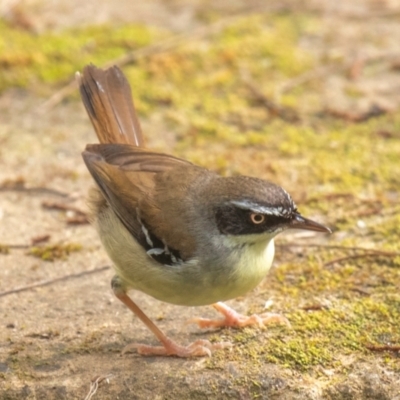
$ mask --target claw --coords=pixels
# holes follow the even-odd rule
[[[217,303],[212,306],[226,318],[216,319],[194,318],[188,321],[188,323],[196,323],[201,328],[221,328],[225,327],[242,328],[248,326],[257,325],[260,329],[271,323],[277,323],[284,324],[290,327],[290,323],[287,318],[281,315],[273,313],[265,313],[260,315],[254,314],[250,316],[246,316],[238,313],[236,311],[222,303]]]
[[[135,343],[129,345],[124,348],[121,355],[131,352],[135,349],[137,353],[146,356],[175,356],[184,358],[191,357],[200,357],[204,356],[211,357],[213,351],[233,346],[228,342],[211,343],[207,340],[198,340],[186,346],[182,346],[170,341],[163,346],[152,346]]]

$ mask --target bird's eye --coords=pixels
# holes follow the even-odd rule
[[[251,213],[250,216],[251,222],[257,225],[263,223],[265,220],[265,215],[257,213]]]

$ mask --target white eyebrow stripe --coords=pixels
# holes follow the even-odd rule
[[[293,200],[289,193],[283,188],[281,188],[282,190],[286,195],[289,201],[292,205],[292,206],[295,210],[297,208],[296,205]]]
[[[285,208],[281,206],[275,207],[266,207],[250,201],[245,200],[241,201],[237,201],[233,200],[233,201],[229,202],[239,208],[252,211],[252,212],[270,215],[279,216],[286,216],[286,215],[289,211],[285,209]]]

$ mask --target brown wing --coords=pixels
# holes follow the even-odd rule
[[[143,147],[144,142],[139,121],[137,117],[132,98],[130,86],[128,82],[120,69],[115,66],[106,70],[99,69],[92,65],[84,67],[82,75],[78,75],[81,96],[82,100],[96,132],[100,143],[125,143]]]
[[[117,166],[122,170],[127,171],[150,172],[156,173],[165,171],[177,166],[186,165],[194,165],[185,160],[161,153],[152,152],[135,146],[123,144],[98,144],[96,145],[86,145],[86,152],[95,153],[101,156],[105,162],[111,165]]]
[[[185,256],[195,249],[186,232],[174,231],[166,220],[178,213],[183,209],[181,202],[184,197],[181,192],[187,190],[187,186],[183,181],[188,167],[195,169],[203,170],[194,166],[189,162],[168,155],[150,152],[132,145],[122,144],[109,145],[105,144],[89,145],[83,153],[83,157],[88,169],[96,182],[108,204],[131,234],[148,250],[142,225],[153,234],[153,241],[162,247],[164,242],[174,251],[182,243],[188,243],[185,248]],[[164,192],[168,186],[171,190],[171,196],[159,196],[160,192]],[[175,178],[170,178],[170,173],[175,174]],[[176,221],[172,221],[174,227]]]
[[[198,175],[211,173],[186,161],[167,155],[148,151],[143,148],[143,138],[135,112],[128,83],[117,66],[104,71],[91,65],[85,68],[79,81],[82,99],[101,144],[87,146],[83,154],[84,161],[108,204],[135,239],[148,251],[150,242],[159,250],[168,246],[168,250],[151,257],[164,264],[179,258],[189,258],[195,250],[195,239],[190,233],[191,224],[190,209],[185,205],[190,184]]]

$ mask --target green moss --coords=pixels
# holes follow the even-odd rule
[[[23,87],[40,83],[54,83],[71,79],[76,71],[81,70],[84,65],[93,62],[101,65],[109,60],[123,55],[128,51],[146,46],[158,36],[151,29],[139,26],[122,26],[117,28],[109,26],[100,26],[66,30],[60,33],[52,32],[47,32],[39,36],[10,26],[0,22],[0,64],[1,68],[0,79],[0,91],[10,86],[16,86]]]
[[[40,247],[33,247],[29,250],[28,254],[32,255],[36,257],[40,258],[45,261],[53,261],[57,259],[66,259],[68,255],[69,255],[73,252],[81,251],[82,247],[80,244],[73,243],[63,244],[51,245]]]
[[[398,345],[400,338],[398,323],[400,316],[400,297],[396,284],[400,279],[399,267],[394,268],[384,259],[362,259],[335,264],[330,267],[325,267],[322,261],[340,257],[339,250],[331,250],[319,251],[313,248],[306,251],[302,258],[281,265],[269,275],[266,281],[260,288],[260,298],[264,295],[263,288],[268,297],[279,298],[278,310],[286,310],[285,315],[291,323],[291,327],[271,325],[265,331],[249,328],[242,330],[224,330],[223,340],[234,342],[234,351],[221,353],[207,361],[209,368],[215,369],[222,368],[227,361],[239,361],[248,374],[254,374],[265,363],[276,363],[292,369],[316,372],[315,367],[338,370],[346,370],[343,360],[349,357],[363,359],[374,358],[376,363],[381,363],[396,371],[400,371],[400,363],[395,352],[372,353],[368,350],[368,346]],[[348,240],[347,246],[353,245]]]

